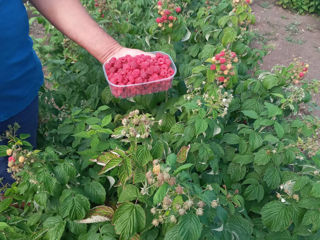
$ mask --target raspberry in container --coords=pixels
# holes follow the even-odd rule
[[[104,64],[103,65],[104,73],[109,85],[111,92],[115,97],[122,98],[126,98],[133,97],[137,95],[145,95],[163,91],[167,91],[171,88],[173,79],[177,70],[172,58],[167,54],[159,51],[151,53],[155,56],[144,55],[132,56],[127,55],[118,59],[113,58]]]

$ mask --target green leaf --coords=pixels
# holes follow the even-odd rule
[[[268,227],[272,231],[278,232],[281,231],[288,229],[292,222],[295,214],[295,212],[294,208],[290,205],[282,203],[278,201],[274,201],[267,203],[261,210],[262,220],[263,224]]]
[[[34,197],[34,199],[37,203],[38,204],[43,207],[46,208],[48,198],[48,194],[45,192],[38,192],[40,193],[36,193]]]
[[[306,226],[311,225],[312,225],[312,231],[316,231],[320,229],[320,214],[319,210],[308,210],[304,215],[302,222],[302,225]]]
[[[165,236],[164,240],[184,240],[180,237],[179,232],[179,226],[177,225],[175,225],[167,231]]]
[[[88,199],[87,198],[80,194],[75,194],[73,191],[69,190],[65,190],[60,198],[60,212],[63,218],[68,217],[72,220],[83,219],[86,215],[90,208],[90,203]]]
[[[268,74],[270,75],[266,75],[262,81],[263,87],[267,89],[268,90],[269,90],[274,87],[277,86],[279,81],[278,80],[276,76],[274,75],[272,75]]]
[[[187,164],[185,164],[179,167],[175,170],[173,174],[176,175],[182,171],[186,170],[193,166],[193,164],[189,163]]]
[[[311,196],[315,197],[320,198],[320,182],[316,182],[315,184],[314,182],[311,192]]]
[[[282,125],[277,122],[275,122],[274,125],[275,130],[277,135],[280,139],[284,136],[284,130],[282,126]]]
[[[226,27],[223,31],[222,43],[225,47],[226,46],[231,43],[235,41],[237,36],[237,34],[234,28],[230,27]]]
[[[295,183],[293,187],[293,191],[299,191],[305,187],[305,185],[306,185],[311,182],[311,179],[308,177],[306,176],[302,176],[298,178]]]
[[[115,230],[117,234],[120,234],[120,240],[127,240],[131,237],[136,233],[140,232],[144,229],[146,222],[146,218],[145,213],[142,207],[139,205],[131,203],[124,203],[117,209],[115,213],[113,218],[113,222],[115,226]]]
[[[255,111],[251,110],[246,110],[242,111],[243,114],[248,117],[254,119],[258,119],[259,117],[257,113]]]
[[[48,239],[51,240],[60,240],[64,232],[66,223],[61,217],[62,216],[55,216],[53,217],[49,217],[43,224],[44,228],[48,230],[47,235]]]
[[[171,154],[167,156],[166,163],[167,164],[172,167],[174,167],[177,161],[177,157],[176,154],[172,153]]]
[[[103,127],[108,125],[112,120],[112,116],[110,115],[108,115],[104,117],[101,123],[102,128]]]
[[[268,167],[264,175],[264,180],[271,189],[274,189],[279,187],[281,179],[280,180],[280,176],[279,169],[272,166],[270,167]]]
[[[7,228],[11,228],[10,227],[7,223],[3,222],[0,222],[0,231],[2,231]],[[0,236],[1,238],[1,234]],[[5,237],[4,239],[6,239]]]
[[[229,164],[227,172],[230,176],[231,179],[235,182],[237,182],[244,178],[244,177],[246,174],[246,166],[240,164],[234,163],[233,162]]]
[[[93,117],[86,119],[86,123],[89,125],[94,125],[100,123],[100,119],[96,117]]]
[[[153,204],[156,205],[162,202],[162,201],[166,195],[169,188],[169,185],[166,183],[165,183],[159,187],[155,194],[153,198]]]
[[[276,137],[270,134],[268,134],[264,137],[264,141],[266,141],[270,143],[271,144],[275,144],[279,142],[279,139]]]
[[[237,163],[241,165],[245,165],[250,163],[253,162],[254,158],[255,157],[251,154],[239,155],[241,154],[236,154],[233,159],[232,161],[235,163]]]
[[[266,165],[270,160],[270,156],[265,149],[263,149],[259,150],[256,154],[255,152],[254,162],[255,164],[260,165]]]
[[[132,173],[132,166],[131,159],[127,157],[126,156],[123,160],[122,164],[119,169],[119,178],[121,183],[124,184],[127,180],[127,179],[131,177]]]
[[[0,201],[0,213],[4,211],[8,208],[9,208],[10,204],[11,204],[13,199],[11,198],[6,198]]]
[[[208,122],[204,119],[198,119],[195,121],[195,125],[196,135],[198,135],[202,133],[206,133],[204,132],[207,130],[208,126]]]
[[[159,141],[156,141],[152,148],[151,152],[153,159],[161,159],[164,153],[164,146],[163,142]]]
[[[222,140],[222,141],[227,143],[228,144],[234,145],[235,144],[239,144],[240,140],[240,137],[235,134],[234,134],[229,133],[225,134]]]
[[[247,187],[244,193],[244,197],[245,196],[247,200],[251,201],[256,200],[259,202],[263,199],[264,195],[264,189],[262,185],[258,184],[252,184]]]
[[[186,240],[197,240],[200,238],[202,230],[202,225],[199,219],[199,217],[194,214],[190,213],[180,217],[178,225],[178,232],[181,239]]]
[[[141,166],[145,166],[148,163],[153,160],[153,158],[150,152],[147,147],[147,145],[140,145],[142,146],[138,146],[136,153],[136,160]]]
[[[268,117],[273,117],[278,115],[282,115],[282,110],[277,106],[273,104],[266,102],[265,101],[265,105],[267,109],[268,113]]]
[[[136,186],[129,184],[128,184],[124,186],[119,197],[118,202],[119,203],[123,203],[123,202],[136,200],[139,196],[139,190]]]
[[[259,133],[255,132],[251,132],[249,136],[249,144],[251,147],[253,151],[262,146],[263,141],[262,138]]]
[[[105,189],[102,184],[96,181],[92,181],[90,182],[85,184],[84,189],[85,195],[89,198],[91,202],[93,202],[97,204],[102,204],[105,202],[106,198],[106,193]]]

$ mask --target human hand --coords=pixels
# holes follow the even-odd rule
[[[126,48],[122,47],[113,54],[109,56],[105,62],[107,62],[112,58],[119,58],[123,57],[127,55],[134,56],[132,57],[143,54],[144,55],[151,56],[155,56],[154,54],[142,51],[138,49],[136,49]]]

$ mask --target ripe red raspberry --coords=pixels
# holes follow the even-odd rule
[[[134,71],[133,69],[132,76],[136,78],[140,76],[140,70],[139,69],[135,69]]]
[[[158,23],[162,23],[162,19],[161,18],[157,18],[156,21]]]
[[[216,70],[216,66],[217,65],[213,64],[210,66],[210,70]]]
[[[225,52],[223,51],[221,51],[220,54],[221,57],[225,56]]]
[[[218,77],[218,81],[220,82],[224,82],[225,78],[222,76],[220,77]]]
[[[234,52],[231,52],[232,59],[233,58],[234,58],[238,55]]]
[[[167,20],[168,19],[167,15],[165,15],[161,17],[161,19],[163,22]]]
[[[181,7],[177,7],[176,9],[176,13],[180,13],[181,11]]]
[[[158,6],[162,6],[162,1],[158,1],[157,5],[158,3]]]
[[[220,70],[224,71],[228,69],[227,68],[226,66],[222,64],[220,67]],[[220,62],[222,60],[221,58]]]
[[[308,70],[308,68],[306,67],[302,70],[305,72],[309,71]]]
[[[169,16],[168,19],[168,20],[173,21],[174,19],[174,17],[173,16]]]
[[[219,61],[220,59],[220,55],[218,54],[216,55],[215,56],[215,60]]]
[[[221,58],[220,60],[220,64],[224,64],[226,61],[226,59],[225,58]]]
[[[171,13],[171,11],[167,9],[165,10],[164,11],[165,16],[166,15],[170,15]]]
[[[305,74],[302,72],[300,72],[299,75],[300,78],[303,78]]]

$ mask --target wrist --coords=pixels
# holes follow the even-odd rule
[[[119,44],[119,43],[115,41],[112,45],[109,45],[108,49],[105,50],[103,54],[100,58],[97,59],[103,64],[113,57],[114,56],[123,49],[125,48]]]

